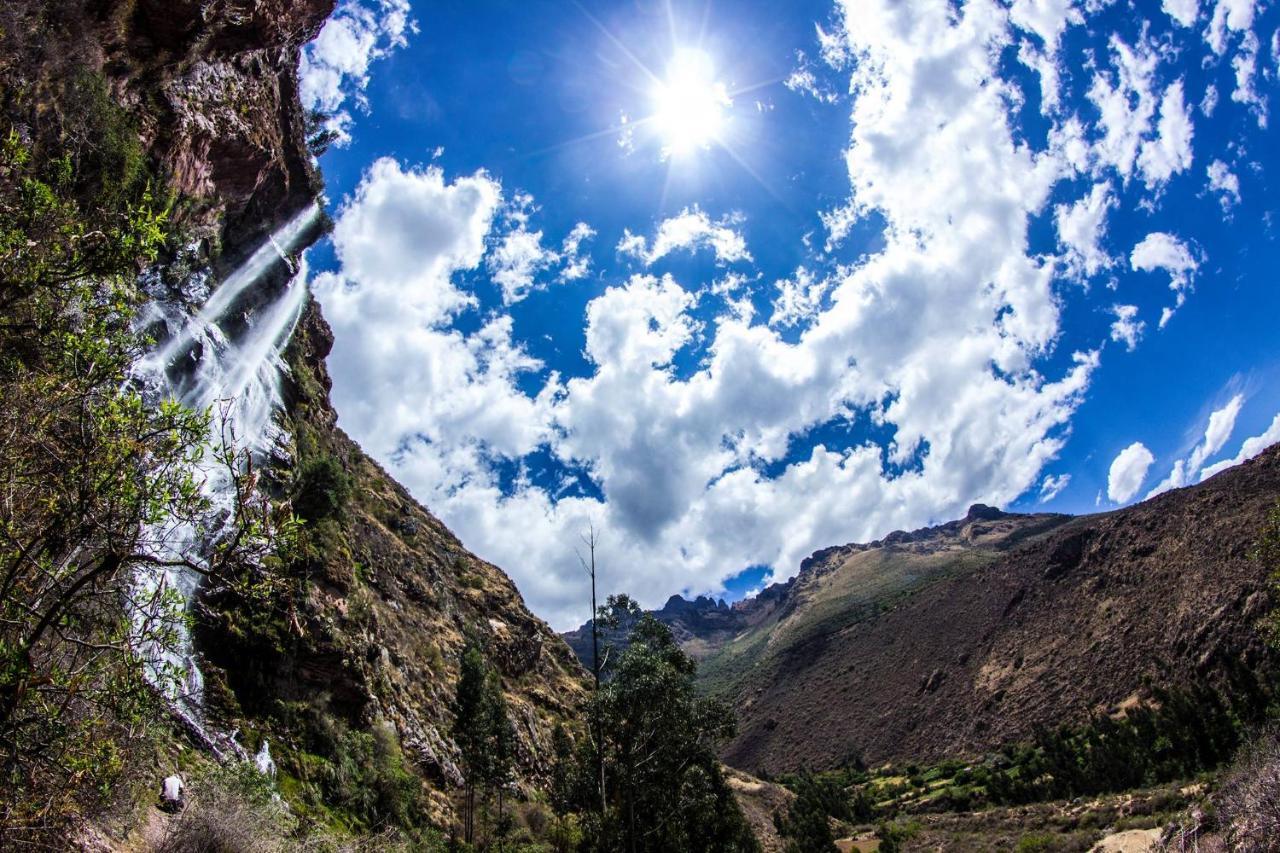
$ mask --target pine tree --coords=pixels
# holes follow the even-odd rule
[[[465,783],[463,814],[463,836],[467,843],[474,842],[476,792],[477,784],[483,784],[489,773],[489,761],[488,714],[486,708],[487,665],[479,646],[469,642],[463,653],[454,706],[455,718],[453,736],[460,752]]]

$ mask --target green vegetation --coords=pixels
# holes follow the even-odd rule
[[[852,817],[848,796],[835,780],[829,777],[816,778],[808,774],[802,774],[793,781],[792,788],[796,795],[786,815],[775,815],[775,823],[780,835],[787,839],[785,853],[832,853],[837,850],[830,825],[830,819],[847,820]]]
[[[134,753],[144,747],[159,710],[137,651],[162,648],[174,641],[177,595],[163,585],[145,592],[134,576],[188,563],[181,557],[158,557],[165,537],[176,524],[200,525],[207,509],[193,466],[211,452],[206,442],[211,415],[167,403],[149,407],[128,380],[129,367],[147,344],[132,329],[138,271],[159,256],[167,236],[169,206],[154,195],[136,132],[124,111],[112,103],[100,78],[82,72],[42,136],[29,139],[11,129],[0,138],[0,424],[0,455],[6,460],[0,518],[0,826],[9,838],[40,839],[58,831],[64,818],[77,811],[105,806]],[[244,487],[234,535],[223,538],[206,565],[196,566],[214,587],[245,598],[268,597],[295,528],[287,510]],[[253,477],[244,458],[229,448],[216,456],[242,486]]]
[[[468,845],[476,840],[477,789],[483,792],[485,811],[494,793],[498,796],[496,824],[490,834],[496,836],[500,845],[504,841],[509,829],[503,801],[505,792],[511,782],[515,732],[509,719],[499,674],[487,664],[479,647],[472,642],[464,651],[454,704],[455,720],[452,734],[461,754],[466,786],[463,811],[464,839]]]
[[[667,628],[647,614],[637,620],[624,653],[611,663],[601,690],[593,699],[583,727],[586,732],[573,747],[566,736],[558,739],[552,803],[562,826],[582,835],[575,845],[558,841],[558,849],[589,851],[623,851],[712,853],[757,850],[757,844],[725,781],[716,758],[717,746],[732,734],[734,722],[731,710],[717,701],[697,698],[693,685],[695,664],[678,646]],[[587,720],[598,720],[599,737],[592,737],[597,725],[586,726]],[[607,605],[598,616],[606,620],[611,616]]]
[[[350,499],[352,487],[349,477],[338,460],[329,455],[321,455],[307,460],[297,469],[292,500],[293,507],[300,517],[309,522],[338,517],[345,509]]]

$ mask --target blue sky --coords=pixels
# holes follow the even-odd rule
[[[303,60],[304,99],[330,113],[345,139],[322,157],[335,234],[312,252],[313,285],[337,336],[330,363],[341,424],[478,553],[508,570],[535,611],[563,629],[586,617],[575,545],[589,523],[602,530],[605,585],[656,606],[673,592],[739,595],[793,574],[811,550],[956,517],[977,500],[1025,511],[1098,512],[1200,479],[1280,438],[1280,399],[1274,133],[1279,15],[1273,4],[1246,0],[1141,2],[878,0],[553,2],[412,4],[406,0],[346,0]]]

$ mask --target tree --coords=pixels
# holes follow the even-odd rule
[[[455,720],[453,734],[461,755],[465,782],[463,817],[464,841],[474,843],[476,836],[477,791],[483,792],[485,802],[496,792],[498,798],[497,828],[500,841],[506,833],[505,793],[512,780],[516,748],[515,731],[510,721],[500,677],[487,662],[479,645],[472,640],[464,650],[454,705]]]
[[[830,816],[840,817],[839,811],[848,812],[848,804],[843,792],[833,783],[816,780],[811,774],[803,773],[799,777],[793,787],[796,797],[789,807],[786,816],[775,815],[775,823],[781,835],[787,839],[785,853],[832,853],[837,850],[829,821]]]
[[[724,779],[716,757],[719,744],[732,735],[735,724],[731,711],[722,702],[696,697],[693,684],[695,664],[677,645],[668,628],[647,614],[638,620],[626,648],[593,701],[592,713],[601,721],[601,756],[607,772],[606,807],[588,828],[590,850],[656,853],[660,851],[688,851],[702,853],[757,850],[756,842]]]
[[[453,736],[460,752],[465,783],[463,814],[463,834],[465,842],[470,843],[474,840],[474,823],[476,787],[487,777],[489,757],[485,715],[485,686],[487,679],[487,666],[480,648],[470,642],[463,653],[454,706],[455,718]]]
[[[602,664],[600,657],[597,593],[597,580],[596,549],[598,541],[593,522],[589,527],[588,534],[581,536],[589,551],[589,560],[578,553],[579,561],[590,577],[591,589],[592,672],[593,676],[594,696],[597,701],[592,703],[592,731],[594,742],[599,800],[599,808],[601,815],[607,810],[603,722],[598,701],[600,696]]]

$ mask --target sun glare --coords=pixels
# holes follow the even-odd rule
[[[715,68],[709,56],[700,50],[684,49],[677,52],[668,68],[666,79],[655,86],[653,93],[654,112],[653,120],[667,156],[681,157],[709,148],[712,143],[722,142],[732,101],[724,84],[715,79]]]

